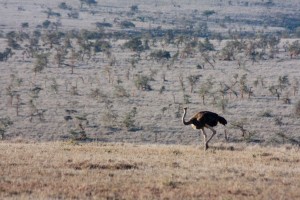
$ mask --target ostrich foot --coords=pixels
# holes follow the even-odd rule
[[[207,143],[206,143],[204,148],[205,152],[209,147]]]

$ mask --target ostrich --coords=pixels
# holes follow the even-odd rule
[[[193,129],[201,129],[204,136],[204,149],[207,150],[209,141],[211,140],[216,133],[216,130],[212,128],[218,124],[218,122],[224,125],[224,127],[227,123],[226,119],[222,117],[215,113],[208,111],[201,111],[195,114],[190,120],[186,121],[185,122],[185,118],[187,109],[185,106],[184,111],[182,118],[182,121],[184,125],[191,125]],[[213,132],[210,138],[207,141],[207,135],[204,129],[204,128],[208,128],[209,129]],[[225,139],[227,139],[226,134],[226,130],[225,133]]]

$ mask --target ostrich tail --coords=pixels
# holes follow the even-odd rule
[[[220,123],[224,125],[224,127],[227,123],[227,120],[223,117],[221,116],[220,115],[218,119],[219,123]]]

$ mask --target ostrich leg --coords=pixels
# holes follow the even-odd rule
[[[206,125],[205,127],[206,127],[212,131],[213,132],[210,138],[206,141],[205,148],[206,150],[208,148],[208,144],[213,137],[216,133],[216,129],[215,131],[211,126]]]
[[[207,135],[203,127],[202,130],[201,128],[204,138],[204,150],[207,150],[208,147],[207,142]]]

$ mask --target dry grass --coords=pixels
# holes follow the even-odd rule
[[[53,143],[1,143],[0,144],[0,174],[0,199],[69,199],[73,198],[86,199],[300,199],[300,167],[299,148],[291,147],[270,148],[256,147],[234,147],[215,144],[213,148],[206,152],[196,146],[170,145],[139,145],[131,144],[101,143],[77,144],[57,142]]]

